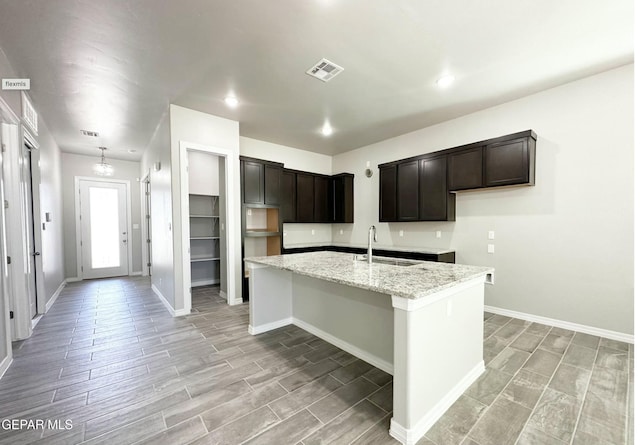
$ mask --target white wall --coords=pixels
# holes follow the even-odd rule
[[[76,176],[94,177],[98,181],[101,177],[93,174],[93,167],[99,160],[100,153],[96,149],[96,156],[88,156],[69,153],[62,153],[62,191],[64,202],[63,216],[64,226],[65,258],[65,273],[67,278],[77,278],[77,266],[78,262],[76,245],[80,242],[76,235],[75,190],[74,180]],[[140,163],[129,161],[110,159],[107,152],[107,161],[114,166],[114,175],[108,179],[118,179],[130,181],[131,205],[131,223],[139,228],[130,230],[129,240],[132,244],[132,269],[134,273],[142,272],[141,227],[141,211],[139,178],[140,174]]]
[[[332,157],[325,155],[304,150],[240,136],[240,154],[248,157],[284,163],[285,168],[329,175],[332,174]],[[283,243],[285,247],[305,246],[314,244],[319,245],[331,244],[332,238],[331,224],[315,224],[311,223],[301,224],[286,223],[283,228],[284,234]]]
[[[227,198],[239,219],[241,206],[240,196],[239,161],[239,126],[237,122],[170,104],[171,163],[172,203],[181,203],[181,186],[179,180],[180,165],[179,161],[180,145],[181,141],[230,150],[233,154],[232,159],[228,159],[228,168],[236,173],[232,180],[230,190]],[[179,205],[174,205],[172,209],[173,233],[173,260],[175,265],[181,265],[189,259],[183,258],[182,247],[182,229],[181,210]],[[232,241],[234,247],[235,279],[236,286],[234,300],[241,300],[241,245],[240,230]],[[183,293],[183,275],[181,267],[175,267],[175,279],[173,293],[174,309],[178,311],[185,309],[185,299]]]
[[[188,151],[189,178],[189,194],[213,195],[220,196],[219,165],[218,156],[213,155],[197,151]]]
[[[174,269],[172,224],[172,203],[171,182],[172,178],[171,167],[171,146],[169,109],[167,109],[142,157],[140,164],[140,178],[149,174],[150,182],[150,201],[152,252],[152,275],[151,280],[152,284],[164,297],[169,305],[174,306]],[[159,171],[154,167],[159,165]]]
[[[487,287],[486,304],[502,308],[624,333],[633,333],[633,65],[628,65],[495,107],[333,157],[333,172],[355,172],[355,217],[353,225],[333,225],[333,242],[366,243],[367,226],[374,224],[378,227],[379,246],[446,247],[455,248],[457,263],[493,266],[496,270],[496,285]],[[378,223],[378,164],[533,128],[538,133],[536,186],[464,192],[457,195],[457,217],[455,222],[427,223]],[[495,254],[487,254],[487,233],[490,229],[496,231]],[[368,160],[375,175],[369,180],[363,175]],[[435,238],[435,230],[442,230],[443,238]],[[399,237],[399,230],[404,230],[404,237]]]

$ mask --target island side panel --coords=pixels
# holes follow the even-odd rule
[[[390,295],[375,292],[295,274],[293,274],[293,323],[302,328],[371,364],[393,375],[393,309]]]
[[[391,435],[405,444],[415,444],[484,370],[483,351],[483,320],[484,290],[483,277],[426,297],[423,301],[394,297],[394,328],[395,332],[394,357],[395,365],[393,415],[390,431]]]
[[[292,272],[253,263],[247,263],[249,271],[249,291],[250,299],[249,304],[250,308],[249,333],[254,335],[291,324],[292,320]]]

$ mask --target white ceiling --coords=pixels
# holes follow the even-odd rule
[[[20,77],[31,77],[31,97],[63,151],[98,155],[97,145],[106,145],[112,158],[139,159],[170,102],[239,121],[241,135],[327,154],[343,152],[622,65],[633,62],[633,0],[446,0],[0,0],[0,45]],[[344,67],[345,71],[326,84],[307,75],[305,71],[324,57]],[[439,90],[434,83],[444,72],[454,74],[458,80],[447,90]],[[237,109],[229,109],[222,100],[231,91],[241,100]],[[336,129],[332,137],[324,137],[319,132],[326,119]],[[79,134],[81,129],[98,131],[102,135],[97,142]]]

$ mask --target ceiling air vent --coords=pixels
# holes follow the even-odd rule
[[[328,60],[323,58],[312,67],[306,73],[316,78],[325,82],[329,81],[344,70],[344,68]]]
[[[99,137],[99,133],[94,131],[80,130],[81,132],[84,136],[93,137]]]

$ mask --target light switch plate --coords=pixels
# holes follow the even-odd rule
[[[436,231],[436,238],[441,238],[442,234],[440,230]]]
[[[493,254],[495,252],[495,248],[494,244],[488,244],[487,252]]]
[[[495,232],[493,231],[488,231],[488,239],[491,240],[495,239]]]

